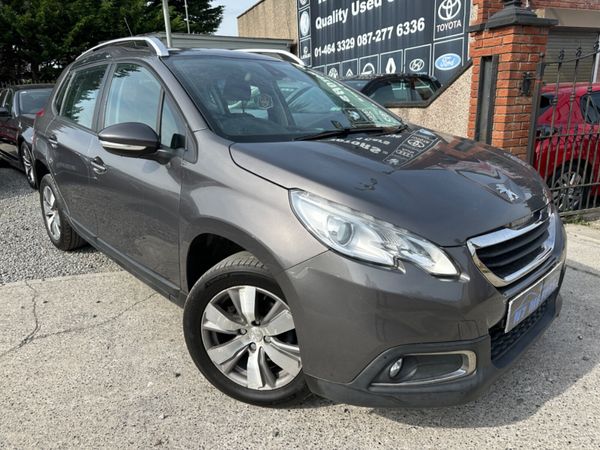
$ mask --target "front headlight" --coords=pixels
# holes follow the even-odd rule
[[[458,276],[459,272],[446,253],[436,245],[414,234],[388,223],[309,193],[303,191],[295,190],[290,193],[292,207],[298,218],[313,235],[325,245],[338,252],[354,258],[382,265],[397,267],[400,260],[410,262],[434,275],[445,277]]]

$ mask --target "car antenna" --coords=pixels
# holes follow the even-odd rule
[[[126,16],[124,16],[124,20],[131,37],[133,37],[134,36],[130,27],[127,20]]]

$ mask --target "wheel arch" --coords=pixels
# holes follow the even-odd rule
[[[34,171],[36,182],[36,186],[39,187],[44,176],[50,173],[50,171],[46,163],[43,161],[36,158],[34,162]]]
[[[274,276],[285,269],[281,263],[265,245],[235,225],[214,219],[204,219],[196,223],[183,238],[180,258],[182,281],[181,285],[189,292],[197,280],[212,267],[224,259],[240,251],[248,251],[263,263]]]

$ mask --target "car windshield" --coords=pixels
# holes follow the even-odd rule
[[[343,83],[359,91],[363,89],[371,80],[362,80],[358,79],[356,80],[342,80]]]
[[[52,89],[51,88],[42,89],[26,90],[20,92],[19,99],[19,107],[21,114],[35,114],[41,110],[45,105],[51,93]]]
[[[288,141],[329,131],[400,127],[402,122],[384,109],[346,86],[315,71],[284,62],[238,58],[195,55],[168,58],[167,64],[186,89],[215,132],[225,138],[240,142]]]

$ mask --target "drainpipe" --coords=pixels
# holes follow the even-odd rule
[[[167,46],[169,48],[173,48],[171,31],[170,18],[168,4],[168,0],[162,0],[163,12],[165,24],[165,30],[166,34]]]

